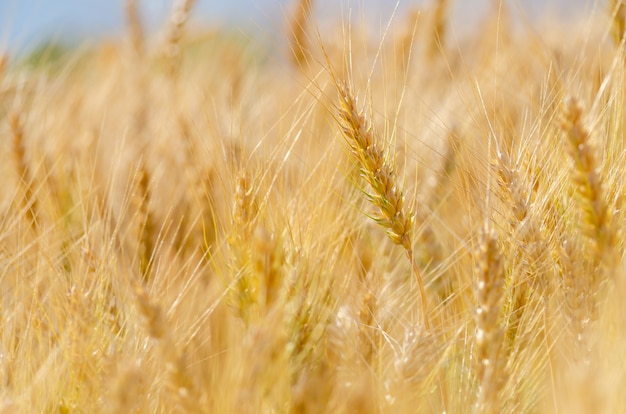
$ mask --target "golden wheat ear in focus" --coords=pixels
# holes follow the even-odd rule
[[[404,197],[395,172],[386,154],[381,147],[382,143],[373,128],[363,113],[358,110],[356,100],[347,84],[339,84],[339,118],[343,134],[347,141],[354,161],[360,169],[361,175],[373,191],[366,196],[378,210],[379,216],[374,218],[378,224],[387,230],[387,234],[393,243],[403,247],[413,268],[420,292],[424,324],[428,329],[429,325],[427,299],[421,273],[414,260],[412,241],[413,213],[406,210],[404,203]]]

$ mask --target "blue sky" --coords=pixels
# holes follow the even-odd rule
[[[0,0],[0,50],[7,49],[18,51],[28,49],[47,38],[74,39],[81,41],[95,41],[103,37],[119,34],[124,26],[124,0]],[[259,30],[267,35],[283,28],[284,17],[294,0],[197,0],[193,14],[196,24],[224,24],[244,30]],[[349,4],[365,11],[369,18],[388,19],[396,1],[392,0],[315,0],[320,17],[338,15]],[[532,17],[540,16],[549,10],[558,16],[566,14],[566,11],[589,9],[593,4],[594,0],[508,0],[511,5],[522,8]],[[143,19],[152,32],[156,31],[167,17],[173,0],[140,0]],[[478,17],[493,0],[452,0],[456,7],[455,15],[463,20],[468,16]],[[413,6],[426,4],[430,0],[399,0],[399,10]]]

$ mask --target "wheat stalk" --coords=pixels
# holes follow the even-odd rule
[[[414,217],[412,212],[407,212],[404,206],[404,196],[397,182],[395,171],[381,148],[375,130],[363,113],[358,111],[356,100],[347,84],[340,84],[339,89],[340,100],[339,107],[339,115],[342,131],[352,151],[352,155],[360,168],[362,176],[372,189],[372,193],[368,194],[368,198],[381,214],[375,219],[381,226],[387,229],[387,234],[393,243],[402,246],[405,250],[413,268],[421,295],[422,310],[425,326],[429,329],[427,298],[420,270],[414,260],[411,235]]]

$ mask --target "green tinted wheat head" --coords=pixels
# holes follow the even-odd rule
[[[423,314],[425,325],[429,327],[426,294],[421,274],[414,260],[411,235],[414,218],[412,212],[407,212],[404,206],[404,197],[397,181],[396,173],[381,147],[375,131],[363,112],[356,109],[357,103],[348,85],[344,84],[339,87],[340,100],[339,105],[339,115],[342,131],[350,147],[353,156],[361,171],[362,176],[372,189],[372,193],[368,195],[369,200],[378,210],[380,214],[375,220],[382,226],[387,229],[387,234],[392,242],[403,247],[407,254],[414,270],[421,296]]]

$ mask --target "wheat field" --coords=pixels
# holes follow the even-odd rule
[[[177,1],[159,39],[146,36],[136,0],[125,2],[126,36],[31,63],[2,56],[0,67],[0,381],[0,413],[285,413],[617,413],[626,411],[626,314],[620,304],[626,294],[624,259],[626,188],[626,7],[618,0],[598,5],[593,14],[566,25],[543,23],[540,31],[518,20],[513,9],[495,0],[488,16],[459,38],[449,18],[451,1],[438,0],[410,13],[398,13],[379,31],[355,17],[324,25],[316,20],[314,0],[294,1],[285,21],[286,44],[282,51],[227,30],[195,33],[186,26],[194,1]]]

